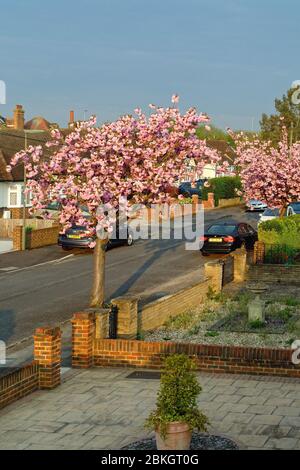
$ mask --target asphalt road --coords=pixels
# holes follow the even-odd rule
[[[88,254],[72,255],[68,257],[56,247],[49,247],[46,252],[46,262],[34,264],[41,252],[37,249],[31,252],[0,255],[0,312],[0,339],[10,345],[32,335],[35,327],[56,325],[69,319],[75,311],[79,311],[88,306],[92,274],[92,256]],[[186,251],[184,240],[152,240],[138,241],[132,247],[122,246],[107,252],[106,285],[107,300],[129,292],[139,296],[143,302],[165,295],[199,280],[203,277],[203,264],[211,258],[203,258],[199,251]],[[255,226],[259,215],[252,213],[246,213],[240,208],[229,208],[206,212],[205,219],[206,225],[218,219],[233,219],[248,222]]]

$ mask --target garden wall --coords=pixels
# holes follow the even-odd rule
[[[147,368],[156,369],[161,368],[163,359],[169,355],[180,353],[186,354],[196,360],[197,370],[202,371],[220,373],[230,373],[295,377],[300,377],[300,366],[292,363],[293,350],[243,347],[216,345],[209,345],[186,343],[158,342],[153,342],[100,339],[95,339],[94,344],[94,366]]]
[[[240,196],[236,198],[220,199],[219,200],[218,207],[221,208],[236,206],[238,206],[242,204]]]
[[[26,249],[32,249],[45,246],[57,244],[58,235],[60,230],[58,225],[54,225],[47,228],[43,228],[31,230],[26,233]],[[13,235],[13,248],[18,251],[22,249],[22,226],[18,226],[14,228]],[[53,223],[51,221],[51,226]]]
[[[30,363],[14,369],[5,374],[0,376],[0,409],[39,389],[52,389],[58,386],[61,381],[61,332],[59,328],[39,328],[35,330],[34,341],[34,361]]]
[[[11,372],[4,376],[0,377],[0,409],[17,400],[33,392],[39,388],[39,377],[38,364],[34,362]]]
[[[274,284],[278,283],[284,285],[284,284],[291,285],[300,286],[300,265],[288,265],[260,264],[250,266],[248,271],[247,278],[248,280]]]

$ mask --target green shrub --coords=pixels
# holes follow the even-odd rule
[[[258,236],[259,240],[271,245],[284,245],[295,248],[300,249],[300,215],[288,216],[290,217],[277,218],[267,221],[261,223],[258,228]]]
[[[209,423],[207,418],[198,407],[197,402],[197,398],[202,389],[198,381],[194,371],[195,367],[194,361],[184,354],[169,356],[164,362],[164,368],[161,377],[160,389],[158,393],[156,405],[156,410],[151,413],[145,424],[146,428],[153,429],[159,432],[163,439],[165,438],[168,424],[172,422],[180,422],[188,424],[191,430],[196,429],[200,431],[206,431]]]
[[[237,190],[241,190],[242,186],[241,182],[240,177],[236,176],[232,177],[230,176],[221,177],[213,178],[209,180],[210,186],[208,187],[203,187],[202,192],[202,196],[203,200],[207,200],[208,196],[208,193],[213,192],[215,199],[215,205],[218,206],[220,199],[228,199],[237,197]]]

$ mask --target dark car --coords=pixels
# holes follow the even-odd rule
[[[81,248],[90,249],[89,244],[95,240],[95,236],[91,235],[87,227],[81,226],[74,226],[67,230],[65,234],[61,234],[58,239],[58,243],[62,248],[64,250],[71,250],[77,248]],[[133,236],[127,228],[127,238],[123,238],[118,237],[118,230],[116,237],[108,240],[107,249],[111,248],[115,246],[125,245],[130,246],[133,244]]]
[[[202,188],[206,180],[204,179],[200,179],[193,182],[195,183],[189,182],[182,182],[179,186],[179,194],[181,194],[186,197],[190,197],[193,195],[198,195],[199,198],[201,198],[202,192]]]
[[[228,222],[221,222],[219,223],[215,223],[208,227],[203,237],[203,246],[201,249],[202,254],[206,255],[214,253],[229,253],[242,246],[249,250],[253,248],[254,244],[258,240],[257,232],[253,227],[246,223]]]

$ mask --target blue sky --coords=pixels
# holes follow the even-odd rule
[[[251,129],[253,116],[256,129],[262,112],[272,113],[274,98],[283,94],[294,80],[300,79],[298,46],[299,40],[300,2],[296,0],[83,0],[52,0],[48,2],[33,0],[11,0],[0,5],[0,80],[5,80],[7,87],[7,105],[0,105],[0,114],[8,116],[17,102],[24,105],[27,119],[40,114],[49,120],[65,125],[68,119],[69,110],[74,109],[78,120],[83,118],[84,110],[97,115],[100,122],[114,119],[133,110],[136,106],[147,107],[151,103],[167,106],[173,93],[181,95],[180,106],[183,110],[192,105],[209,114],[217,126]]]

